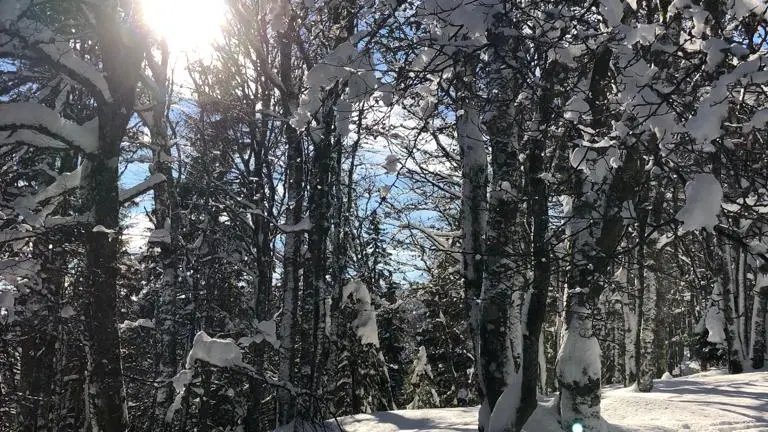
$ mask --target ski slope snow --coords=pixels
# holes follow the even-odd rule
[[[681,431],[710,432],[753,432],[757,431],[768,432],[768,372],[751,372],[730,376],[719,370],[684,377],[656,381],[654,390],[650,393],[641,393],[632,388],[605,388],[603,392],[602,411],[609,432],[658,432]],[[399,432],[416,431],[439,432],[476,432],[477,407],[396,411],[356,415],[337,419],[338,423],[346,432]],[[560,430],[556,420],[553,400],[542,400],[538,409],[523,429],[528,432],[556,432]]]

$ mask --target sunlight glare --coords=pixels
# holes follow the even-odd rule
[[[225,21],[227,7],[224,0],[142,0],[143,17],[146,24],[151,30],[167,40],[170,49],[175,52],[200,57],[208,57],[212,51],[211,46],[220,36],[221,28]]]

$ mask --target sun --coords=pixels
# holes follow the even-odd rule
[[[222,25],[225,21],[227,13],[227,7],[224,0],[141,0],[142,4],[144,22],[151,30],[161,37],[165,38],[171,51],[188,55],[206,57],[210,55],[212,44],[220,37]]]

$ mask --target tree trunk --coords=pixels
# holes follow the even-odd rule
[[[768,317],[766,313],[768,309],[768,278],[761,270],[756,276],[757,282],[754,299],[752,315],[750,354],[751,364],[754,369],[759,369],[763,368],[765,364],[766,348],[766,321]]]
[[[178,310],[176,301],[182,291],[179,286],[186,276],[182,264],[183,258],[179,255],[184,253],[180,235],[180,226],[181,220],[179,211],[172,166],[172,145],[169,139],[166,118],[168,106],[168,80],[167,76],[169,56],[167,46],[160,45],[160,62],[152,65],[151,70],[156,90],[151,99],[154,104],[150,118],[144,122],[150,131],[150,145],[153,155],[152,173],[164,175],[165,180],[154,187],[154,206],[152,210],[155,222],[154,230],[167,230],[167,240],[159,243],[158,267],[162,269],[162,279],[159,287],[158,300],[155,312],[156,348],[154,363],[158,382],[162,383],[156,390],[154,416],[150,423],[150,427],[155,430],[161,430],[175,391],[171,380],[177,373],[177,342],[179,335],[176,325]]]
[[[470,333],[473,343],[477,373],[482,375],[482,366],[480,362],[480,326],[481,314],[479,305],[482,298],[484,265],[485,257],[484,237],[486,232],[487,212],[488,165],[484,139],[480,131],[480,117],[476,108],[467,99],[470,89],[461,89],[464,97],[461,107],[464,113],[457,118],[457,139],[461,151],[462,171],[462,197],[461,202],[462,224],[462,265],[466,307],[468,312]],[[487,403],[481,408],[480,431],[485,430],[490,413]],[[479,389],[479,400],[485,401],[482,385]],[[463,77],[465,87],[471,77]]]
[[[95,153],[85,154],[82,185],[83,209],[92,216],[92,224],[86,227],[84,242],[86,250],[86,273],[84,279],[84,310],[87,366],[86,393],[86,412],[90,422],[90,429],[97,431],[121,432],[126,429],[128,417],[122,373],[120,343],[117,324],[117,289],[119,238],[118,234],[120,203],[118,196],[118,166],[121,144],[134,109],[136,89],[145,50],[143,43],[137,40],[126,42],[118,20],[119,12],[113,3],[94,8],[98,33],[102,48],[104,74],[112,97],[112,101],[104,101],[98,105],[98,148]]]
[[[623,383],[626,387],[631,385],[637,380],[637,352],[638,334],[639,312],[637,308],[637,302],[635,298],[641,293],[634,293],[631,299],[628,293],[624,293],[623,299],[624,331],[624,378]],[[631,284],[632,288],[636,288],[635,284]],[[628,285],[625,289],[630,289]]]
[[[586,431],[601,430],[604,424],[600,417],[600,400],[601,360],[599,345],[592,331],[592,314],[604,287],[600,281],[613,259],[624,230],[624,220],[621,215],[624,203],[633,200],[644,176],[643,163],[637,143],[630,143],[624,149],[625,155],[621,166],[613,173],[598,181],[587,177],[583,171],[578,169],[573,174],[573,207],[567,227],[567,233],[571,239],[565,310],[565,339],[557,361],[557,372],[560,389],[560,410],[562,427],[567,431],[575,422],[582,422]],[[593,129],[601,130],[607,127],[608,115],[608,97],[605,82],[609,73],[612,54],[611,50],[605,47],[597,51],[593,70],[588,103],[593,117]],[[606,157],[597,151],[595,157]]]
[[[300,270],[301,264],[302,232],[293,231],[285,234],[282,284],[283,300],[280,327],[279,380],[285,384],[294,384],[295,374],[296,349],[295,345],[298,326],[298,305],[300,289]],[[297,224],[302,220],[303,205],[304,169],[303,164],[304,156],[303,145],[297,130],[288,122],[284,122],[284,130],[287,148],[286,158],[287,162],[286,189],[288,206],[286,224],[291,225]],[[281,99],[283,115],[291,119],[293,107],[298,106],[298,99],[294,87],[292,73],[292,33],[290,29],[282,34],[279,48],[280,62],[280,78],[285,90]],[[279,392],[278,423],[287,424],[294,420],[296,413],[295,396],[288,390],[283,387]]]
[[[521,393],[523,360],[524,308],[526,308],[527,285],[524,277],[518,269],[522,263],[518,252],[523,242],[518,215],[522,179],[519,170],[519,138],[515,121],[514,101],[509,99],[516,93],[515,84],[505,71],[499,70],[509,39],[494,33],[493,59],[498,59],[489,66],[494,69],[489,79],[489,85],[496,89],[491,108],[491,114],[484,122],[489,138],[493,179],[487,201],[487,230],[485,234],[485,267],[481,296],[479,333],[480,349],[480,382],[485,399],[481,402],[487,407],[489,418],[480,420],[480,425],[487,423],[490,431],[515,431],[518,427],[517,416],[508,415],[509,411],[517,413],[521,403]],[[479,116],[475,119],[473,111],[460,120],[473,123],[467,126],[479,128]],[[484,146],[482,140],[476,145]],[[471,227],[465,224],[465,231]]]
[[[527,165],[526,169],[527,199],[529,203],[528,215],[532,231],[530,240],[531,266],[533,271],[529,299],[525,316],[522,353],[522,369],[521,402],[516,415],[516,430],[520,431],[537,407],[537,382],[541,381],[541,392],[546,391],[546,364],[543,351],[543,325],[546,318],[546,309],[550,283],[551,271],[549,243],[547,236],[549,225],[548,186],[542,175],[546,172],[545,161],[548,133],[544,131],[541,137],[532,140],[530,148],[526,156]],[[541,125],[549,125],[554,116],[553,108],[554,96],[551,91],[554,87],[548,85],[543,89],[538,102],[538,120]],[[559,65],[553,61],[548,70],[548,79],[554,79]]]
[[[662,222],[664,198],[664,193],[660,190],[652,191],[653,200],[651,210],[645,210],[643,202],[639,203],[638,217],[639,221],[638,228],[638,283],[641,297],[638,309],[641,314],[639,341],[639,362],[637,382],[638,390],[642,392],[650,392],[653,387],[653,379],[656,374],[658,358],[657,343],[657,318],[660,307],[658,292],[658,282],[656,274],[661,265],[661,254],[655,247],[647,248],[648,244],[654,245],[658,236],[653,235],[647,238],[647,220],[657,226]]]
[[[88,360],[86,385],[87,409],[93,431],[123,431],[127,426],[127,410],[123,385],[120,352],[120,343],[117,325],[117,273],[118,237],[112,233],[117,232],[119,211],[117,159],[119,155],[119,141],[104,140],[101,154],[88,156],[86,163],[88,168],[85,195],[94,216],[93,227],[103,227],[107,230],[90,229],[85,233],[86,259],[85,293],[86,298],[84,314],[87,339],[86,354]]]
[[[32,432],[55,431],[59,425],[53,423],[59,403],[56,387],[55,377],[58,370],[55,363],[57,347],[60,335],[58,327],[61,296],[64,290],[64,275],[66,264],[61,246],[56,244],[49,250],[48,245],[59,241],[45,236],[34,241],[34,252],[40,264],[38,286],[30,288],[23,298],[23,311],[21,330],[21,345],[20,372],[18,424],[22,432]]]

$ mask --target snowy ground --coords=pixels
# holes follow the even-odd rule
[[[743,432],[756,431],[768,432],[768,372],[754,372],[737,375],[726,375],[716,371],[657,382],[653,393],[639,393],[632,389],[616,388],[605,389],[603,393],[602,412],[609,425],[607,430],[618,432],[650,432],[691,431],[700,432],[733,431]],[[446,409],[399,411],[375,413],[371,415],[358,415],[338,419],[346,432],[394,432],[417,431],[442,432],[476,432],[477,408],[452,408]],[[539,407],[524,429],[528,432],[554,432],[560,430],[554,419],[551,401]]]

